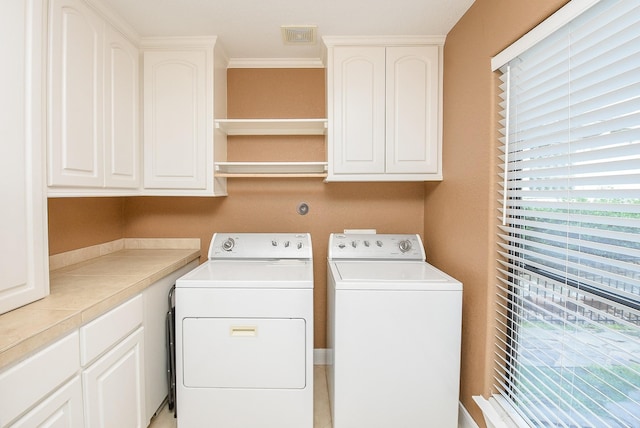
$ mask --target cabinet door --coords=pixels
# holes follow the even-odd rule
[[[332,158],[328,160],[333,163],[333,172],[337,174],[362,173],[384,173],[385,165],[385,52],[385,47],[336,47],[333,51],[333,129]]]
[[[58,340],[14,365],[0,372],[0,422],[0,426],[4,428],[6,424],[32,408],[75,376],[79,370],[79,343],[77,330],[67,336]],[[52,362],[56,362],[55,369],[52,369]]]
[[[46,24],[43,9],[44,0],[5,1],[0,14],[0,48],[0,56],[6,66],[0,67],[0,131],[2,141],[0,145],[0,196],[3,202],[3,208],[0,212],[0,299],[0,314],[42,297],[49,293],[46,207],[44,173],[44,99],[43,95],[45,58],[44,28]]]
[[[48,117],[49,169],[49,186],[103,187],[103,131],[102,127],[103,121],[103,21],[81,0],[52,0],[50,8],[50,41],[51,50],[49,54],[50,80]]]
[[[207,125],[209,109],[207,105],[207,65],[207,54],[205,50],[191,51],[148,51],[144,53],[144,187],[148,189],[206,189],[207,162],[211,163],[213,159],[207,160],[207,145],[212,146]]]
[[[104,152],[105,186],[109,188],[138,188],[140,183],[140,152],[138,118],[138,62],[138,49],[119,32],[107,25],[105,29],[105,64],[104,73],[105,129]]]
[[[83,418],[82,391],[80,376],[77,376],[69,382],[61,387],[36,407],[11,426],[15,428],[48,427],[63,428],[81,428],[85,426]]]
[[[84,401],[86,424],[91,427],[145,427],[144,419],[144,380],[143,357],[143,328],[141,327],[117,345],[83,372]]]
[[[438,172],[439,94],[439,51],[437,46],[420,46],[416,47],[387,47],[386,55],[386,173],[416,173],[421,174]]]

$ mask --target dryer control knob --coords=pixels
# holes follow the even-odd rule
[[[411,250],[412,246],[411,242],[408,240],[403,240],[399,242],[398,245],[399,248],[402,253],[405,253]]]
[[[222,249],[225,251],[231,251],[234,247],[235,245],[235,241],[231,238],[227,238],[222,244]]]

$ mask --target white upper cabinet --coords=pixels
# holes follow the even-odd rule
[[[103,45],[104,23],[82,0],[52,0],[50,7],[50,47],[49,106],[48,110],[49,122],[49,186],[101,187],[103,182],[102,148],[103,130]]]
[[[49,26],[47,172],[49,196],[167,195],[217,196],[226,194],[226,178],[214,177],[214,160],[226,161],[226,133],[214,128],[214,119],[226,117],[226,69],[228,60],[213,37],[148,38],[142,41],[130,27],[98,1],[74,0],[51,0],[49,11]],[[139,65],[142,51],[145,70],[140,74]],[[143,114],[139,113],[141,99],[143,103]],[[131,41],[143,43],[141,49]]]
[[[429,174],[441,176],[439,157],[439,132],[440,128],[439,113],[439,46],[414,46],[412,47],[386,47],[386,118],[386,165],[385,172],[392,174]]]
[[[328,158],[330,174],[385,174],[385,47],[342,47],[333,49],[331,61],[335,64],[328,70],[332,84],[329,89],[334,100],[332,104],[333,112],[329,116],[329,136],[330,150],[334,153]]]
[[[207,116],[206,93],[206,51],[197,51],[193,52],[144,52],[145,152],[145,188],[185,188],[204,189],[206,185],[206,169],[197,164],[205,162],[208,132],[206,125]]]
[[[137,189],[141,184],[140,163],[139,122],[139,56],[138,49],[119,32],[107,25],[105,33],[105,116],[104,129],[105,133],[104,150],[105,186],[111,188],[128,188]]]
[[[103,194],[99,189],[137,189],[139,184],[138,91],[138,49],[82,0],[52,0],[50,6],[49,36],[50,40],[49,65],[48,146],[48,182],[50,195]]]
[[[45,296],[49,291],[47,233],[47,227],[44,168],[44,99],[46,36],[44,32],[46,2],[42,0],[4,2],[0,16],[0,52],[5,66],[0,68],[0,131],[2,138],[0,146],[0,193],[4,206],[0,214],[0,314]]]
[[[214,160],[226,160],[226,134],[214,129],[214,117],[226,117],[226,73],[227,59],[219,48],[215,38],[191,38],[143,39],[144,146],[144,194],[171,195],[218,196],[226,194],[226,179],[214,177]]]
[[[429,37],[378,39],[325,37],[324,41],[327,46],[328,118],[328,181],[410,181],[441,180],[441,117],[442,83],[441,62],[443,37]]]

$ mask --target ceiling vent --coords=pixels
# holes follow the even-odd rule
[[[294,45],[307,45],[316,43],[317,26],[313,25],[292,25],[288,26],[282,26],[281,29],[283,41],[285,44]]]

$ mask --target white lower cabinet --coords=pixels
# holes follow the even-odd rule
[[[10,426],[17,428],[48,427],[57,428],[81,428],[85,426],[83,417],[82,390],[80,376],[78,375],[57,390],[50,396],[20,419]]]
[[[87,426],[94,427],[145,427],[144,406],[143,327],[141,327],[83,371],[84,406]]]
[[[77,387],[70,385],[79,378],[80,365],[79,356],[79,332],[75,331],[14,365],[0,372],[0,427],[4,428],[14,423],[24,427],[40,426],[37,421],[50,421],[55,423],[47,426],[62,427],[71,426],[82,427],[82,401],[77,398]]]
[[[80,353],[83,370],[82,375],[84,408],[86,424],[91,427],[146,427],[145,408],[144,356],[143,299],[140,294],[80,328]]]
[[[151,418],[167,396],[167,384],[165,332],[169,290],[178,278],[198,265],[196,260],[154,283],[139,294],[19,362],[0,371],[0,427],[97,427],[140,428],[148,426]]]

